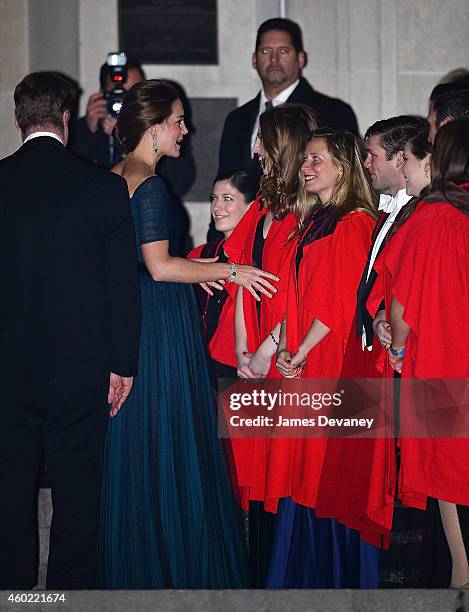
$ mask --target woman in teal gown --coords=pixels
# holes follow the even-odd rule
[[[203,339],[192,283],[229,279],[255,292],[269,293],[271,275],[247,266],[232,267],[229,263],[190,261],[173,256],[180,230],[174,222],[174,207],[163,180],[154,174],[155,166],[163,155],[178,157],[181,140],[187,132],[182,105],[173,87],[165,81],[151,80],[136,84],[125,96],[117,127],[117,136],[128,156],[115,170],[127,181],[138,250],[142,317],[138,375],[126,404],[110,421],[105,458],[101,529],[102,581],[104,588],[132,589],[145,588],[241,588],[247,586],[245,550],[239,511],[230,486],[223,448],[217,436],[216,408],[208,367],[207,349]]]

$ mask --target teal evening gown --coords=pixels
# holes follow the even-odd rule
[[[247,586],[245,553],[239,509],[232,494],[222,445],[217,436],[216,408],[207,362],[207,349],[202,336],[194,292],[192,285],[173,282],[155,282],[146,271],[140,245],[161,240],[169,240],[171,255],[179,238],[179,229],[172,219],[174,212],[170,196],[161,177],[154,176],[145,180],[137,189],[131,199],[131,211],[135,227],[140,270],[141,308],[142,318],[138,374],[129,398],[115,418],[110,420],[105,455],[100,543],[102,559],[102,587],[115,589],[202,588],[239,588]]]

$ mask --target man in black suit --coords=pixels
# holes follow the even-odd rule
[[[287,102],[308,104],[315,112],[319,126],[326,126],[336,129],[346,129],[358,135],[358,126],[355,114],[351,107],[339,99],[330,97],[315,90],[301,74],[302,69],[306,66],[307,56],[304,50],[301,28],[296,22],[282,18],[274,18],[266,21],[259,27],[256,39],[255,50],[252,56],[252,66],[258,73],[262,83],[262,89],[255,98],[229,113],[225,121],[220,144],[218,176],[232,169],[243,168],[260,176],[261,170],[258,158],[252,153],[258,129],[260,114],[268,108]],[[222,236],[215,229],[212,218],[207,238],[208,242]]]
[[[48,589],[96,588],[97,584],[97,536],[102,457],[109,410],[115,415],[129,394],[137,365],[139,330],[139,296],[135,242],[126,186],[120,177],[76,159],[66,148],[69,115],[75,93],[69,81],[59,75],[45,72],[27,75],[15,90],[15,116],[24,142],[18,151],[0,162],[0,383],[2,391],[0,406],[0,588],[27,589],[35,586],[37,574],[37,502],[38,472],[44,452],[52,493],[53,509],[47,579]]]
[[[286,102],[304,103],[310,106],[317,114],[319,126],[326,126],[336,129],[347,129],[358,135],[358,127],[356,118],[352,108],[341,100],[327,96],[317,91],[300,75],[307,62],[307,57],[303,47],[302,33],[298,24],[288,19],[280,18],[266,20],[258,29],[255,48],[252,58],[252,66],[258,73],[262,83],[262,89],[254,99],[233,111],[227,116],[222,135],[219,154],[219,174],[234,168],[242,168],[260,171],[257,158],[252,153],[260,115],[266,108]]]

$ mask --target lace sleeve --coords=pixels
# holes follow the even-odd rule
[[[168,215],[168,207],[170,204],[170,197],[162,179],[155,176],[148,179],[139,186],[133,196],[135,202],[137,214],[138,231],[140,238],[140,244],[144,244],[157,241],[169,240]]]

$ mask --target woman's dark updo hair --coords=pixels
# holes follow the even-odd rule
[[[138,145],[146,131],[154,125],[163,123],[171,114],[173,104],[180,97],[172,84],[164,80],[151,79],[142,81],[134,85],[123,97],[123,104],[114,131],[114,136],[125,153],[132,152]]]
[[[247,203],[251,202],[255,199],[259,189],[259,177],[242,169],[233,169],[222,173],[217,176],[214,182],[223,181],[228,181],[243,195]]]
[[[408,143],[412,153],[417,159],[422,160],[429,154],[432,153],[432,143],[428,140],[429,132],[429,127],[425,127],[422,131],[418,132],[416,135],[409,139]]]

